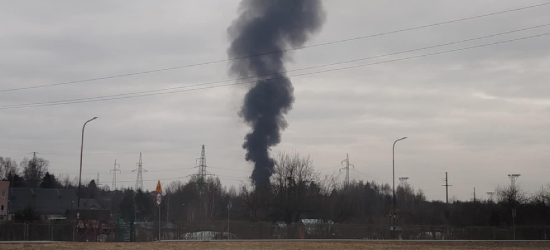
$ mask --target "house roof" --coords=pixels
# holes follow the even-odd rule
[[[76,209],[76,203],[78,199],[75,190],[67,189],[53,189],[31,188],[10,188],[9,197],[9,210],[12,214],[18,212],[28,207],[33,207],[38,213],[45,214],[65,214],[68,209]],[[94,199],[81,199],[80,204],[80,209],[101,209],[101,208]]]

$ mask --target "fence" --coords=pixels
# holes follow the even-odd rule
[[[73,241],[73,231],[74,227],[70,225],[64,224],[33,224],[23,223],[19,224],[11,223],[7,223],[3,224],[0,224],[0,240],[3,241]]]
[[[385,226],[352,224],[298,224],[288,225],[282,224],[274,225],[270,223],[231,222],[227,232],[227,222],[204,224],[187,224],[183,223],[173,224],[163,224],[161,238],[165,240],[183,240],[188,239],[205,240],[228,239],[372,239],[391,239],[389,228]],[[416,240],[513,240],[513,228],[477,227],[455,228],[443,226],[407,226],[399,229],[399,239]],[[516,240],[549,240],[550,232],[550,226],[544,227],[516,227]],[[149,228],[151,238],[144,237],[137,240],[156,240],[158,236],[158,223],[155,228]],[[148,230],[144,228],[139,228],[141,232]]]
[[[387,226],[351,224],[296,224],[290,225],[261,222],[256,223],[250,222],[230,222],[228,233],[227,222],[200,223],[161,223],[161,240],[209,240],[232,239],[373,239],[390,239],[390,233]],[[158,240],[158,223],[149,223],[135,223],[132,230],[115,230],[107,235],[98,235],[97,239],[91,238],[76,237],[75,226],[67,224],[24,224],[8,223],[0,224],[0,241],[72,241],[76,239],[82,241],[124,241],[130,231],[132,241],[149,241]],[[513,230],[509,228],[477,227],[454,228],[439,226],[407,226],[399,229],[399,238],[410,240],[513,240]],[[544,227],[516,227],[516,240],[549,240],[550,232],[550,226]],[[83,231],[78,234],[86,233]]]

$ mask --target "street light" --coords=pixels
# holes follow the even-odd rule
[[[227,206],[228,212],[228,218],[227,227],[228,241],[230,238],[229,224],[230,222],[230,211],[232,207],[232,205],[231,201],[229,201]]]
[[[78,190],[77,209],[77,219],[79,219],[80,205],[80,197],[81,183],[82,167],[83,151],[84,133],[85,127],[87,123],[92,121],[98,118],[99,117],[93,117],[93,118],[85,122],[82,129],[81,151],[80,158],[80,164],[79,183]]]
[[[396,210],[395,212],[396,208],[395,185],[395,144],[399,141],[406,139],[407,139],[407,137],[403,137],[403,138],[398,139],[393,143],[392,160],[392,165],[393,179],[392,177],[393,185],[393,196],[392,201],[393,211],[392,215],[393,221],[393,232],[396,238],[397,235],[395,234],[396,230],[396,214],[395,216]]]

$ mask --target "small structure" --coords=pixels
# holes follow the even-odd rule
[[[67,213],[67,210],[76,208],[76,203],[77,197],[74,190],[64,189],[16,188],[9,188],[9,213],[11,218],[17,213],[22,211],[27,208],[31,207],[40,215],[43,220],[59,219],[61,217],[66,217]],[[80,203],[85,203],[83,199]]]
[[[88,208],[83,211],[82,206],[80,211],[74,210],[68,210],[68,216],[71,224],[76,224],[78,229],[77,241],[98,241],[102,242],[107,241],[109,237],[111,237],[114,230],[116,226],[114,223],[110,223],[111,217],[110,210],[104,210],[99,207],[99,209],[90,209]],[[77,219],[77,215],[79,212],[79,219]]]
[[[0,180],[0,221],[8,220],[9,208],[9,188],[10,182],[8,181],[4,181]]]

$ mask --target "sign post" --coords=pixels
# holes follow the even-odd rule
[[[157,184],[156,191],[157,195],[156,198],[156,202],[158,207],[159,213],[158,212],[159,220],[159,230],[158,237],[159,243],[161,240],[161,211],[160,207],[162,199],[162,189],[160,181],[160,179]]]
[[[513,240],[516,240],[516,235],[515,224],[516,210],[514,207],[512,210],[512,214],[513,230]]]
[[[230,211],[232,207],[232,205],[231,201],[229,201],[227,206],[228,212],[228,216],[227,229],[228,239],[230,239],[229,223],[230,221]]]

